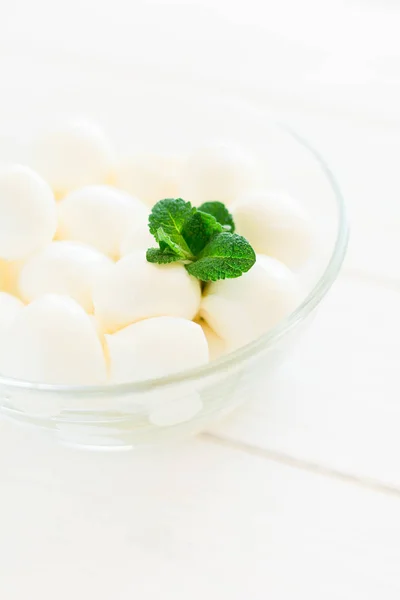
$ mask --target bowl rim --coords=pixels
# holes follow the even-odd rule
[[[146,392],[176,384],[184,383],[223,372],[255,356],[287,334],[310,314],[322,300],[338,276],[345,257],[349,238],[349,227],[345,202],[338,183],[330,168],[320,153],[304,138],[295,131],[291,126],[279,121],[275,121],[275,125],[284,132],[288,134],[312,155],[322,171],[331,187],[335,196],[338,214],[338,227],[333,249],[327,264],[322,274],[306,297],[293,312],[266,333],[244,346],[205,365],[166,376],[135,382],[94,385],[74,385],[54,384],[33,382],[0,376],[0,386],[20,390],[45,393],[58,393],[67,397],[71,395],[91,396],[106,395],[121,395]]]

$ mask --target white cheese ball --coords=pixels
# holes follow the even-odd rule
[[[116,168],[116,185],[141,199],[147,204],[151,206],[160,200],[166,198],[173,198],[178,196],[179,187],[177,174],[179,170],[179,160],[174,157],[158,155],[147,155],[138,155],[124,159]]]
[[[92,325],[93,326],[97,336],[100,341],[107,364],[108,366],[108,348],[106,343],[103,323],[94,315],[90,313],[89,317]]]
[[[222,280],[211,283],[206,287],[200,310],[200,315],[209,325],[218,336],[223,339],[229,352],[250,342],[269,330],[292,312],[297,306],[301,298],[296,276],[286,266],[275,259],[266,256],[258,255],[256,263],[250,270],[239,278]]]
[[[8,291],[9,281],[9,263],[6,261],[0,260],[0,290],[7,291]]]
[[[88,312],[93,312],[92,290],[94,282],[113,264],[110,259],[92,247],[75,242],[61,241],[54,241],[27,261],[21,271],[19,279],[19,289],[21,296],[26,302],[30,302],[47,293],[54,293],[69,296],[75,300]]]
[[[11,325],[21,310],[23,309],[24,305],[21,300],[10,294],[5,292],[0,292],[0,338],[4,333]]]
[[[200,319],[201,320],[196,321],[201,327],[207,340],[209,350],[210,360],[215,360],[221,357],[227,350],[225,341],[217,335],[211,327],[204,320]]]
[[[25,260],[19,260],[15,261],[4,261],[1,266],[1,289],[5,291],[14,296],[20,297],[19,286],[19,277],[21,270],[25,264]]]
[[[102,322],[94,315],[89,315],[89,317],[94,328],[98,336],[102,343],[103,345],[104,331],[104,330]]]
[[[230,203],[243,193],[247,189],[255,184],[255,166],[253,160],[241,149],[234,146],[219,144],[215,144],[200,149],[189,156],[182,169],[181,184],[181,197],[195,204],[199,204],[208,201],[220,201],[224,203]]]
[[[122,191],[110,186],[88,186],[68,194],[59,204],[58,214],[59,216],[58,239],[65,240],[79,241],[95,247],[101,252],[116,259],[119,255],[121,242],[137,222],[143,222],[147,215],[147,210],[143,203],[136,198]]]
[[[115,165],[114,153],[102,129],[96,124],[80,120],[63,123],[53,130],[46,133],[36,140],[33,149],[33,157],[34,165],[42,176],[46,179],[57,194],[61,194],[86,185],[108,183]]]
[[[52,191],[45,181],[40,178],[32,169],[19,165],[10,165],[0,168],[0,257],[9,260],[24,259],[50,242],[55,234],[57,226],[56,205]]]
[[[0,354],[0,373],[5,376],[34,382],[79,385],[106,383],[107,375],[106,363],[101,345],[89,317],[75,301],[65,296],[49,294],[41,297],[22,309],[17,315],[7,332]]]
[[[147,250],[148,248],[157,247],[158,245],[153,235],[150,233],[148,225],[148,217],[146,219],[132,227],[122,241],[120,247],[120,256],[124,256],[138,250]]]
[[[111,380],[118,383],[143,380],[162,377],[206,364],[209,357],[208,346],[204,333],[199,325],[186,319],[170,317],[160,317],[144,320],[129,326],[111,335],[106,335],[109,354]]]
[[[200,284],[198,280],[190,276],[182,264],[176,263],[161,265],[150,263],[146,260],[145,252],[135,252],[124,257],[111,268],[104,277],[100,278],[94,287],[93,297],[96,315],[104,324],[107,331],[111,332],[143,319],[159,316],[169,316],[180,317],[191,320],[196,314],[199,308],[201,296]]]
[[[304,266],[312,256],[315,246],[315,232],[311,222],[306,212],[298,202],[285,193],[275,192],[257,192],[245,196],[231,207],[237,231],[248,240],[256,251],[278,259],[290,268],[295,270]]]

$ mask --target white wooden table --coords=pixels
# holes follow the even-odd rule
[[[344,271],[323,305],[301,346],[278,375],[269,397],[254,398],[227,420],[195,439],[170,448],[119,454],[97,454],[56,447],[36,433],[0,421],[0,598],[7,600],[132,600],[196,600],[200,599],[253,600],[307,598],[311,600],[397,600],[400,596],[400,348],[400,186],[398,173],[400,158],[400,116],[394,108],[380,118],[378,80],[368,80],[365,89],[376,91],[375,99],[354,114],[357,96],[338,95],[338,111],[323,100],[317,105],[304,86],[302,96],[310,101],[288,100],[288,89],[279,94],[255,77],[255,65],[246,90],[257,103],[265,101],[316,144],[333,167],[350,207],[354,231]],[[96,38],[112,13],[123,31],[127,31],[117,7],[127,9],[123,0],[106,7],[97,3],[70,4],[60,17],[54,5],[42,1],[33,3],[15,2],[2,26],[4,35],[25,36],[38,12],[50,12],[57,26],[42,27],[39,33],[60,45],[72,42],[69,26],[76,27],[77,52],[83,51],[86,16],[95,10]],[[197,25],[186,38],[200,43],[199,17],[209,15],[208,11],[195,13]],[[115,37],[122,59],[126,60],[126,37]],[[224,33],[232,41],[229,23],[241,21],[234,10]],[[160,12],[162,3],[145,2],[147,10],[155,4]],[[131,30],[140,37],[138,24]],[[170,44],[171,59],[177,47]],[[22,5],[27,19],[20,19]]]

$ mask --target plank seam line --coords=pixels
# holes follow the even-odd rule
[[[282,452],[258,447],[245,442],[233,440],[226,437],[210,433],[203,433],[199,436],[206,441],[234,450],[243,452],[250,455],[269,460],[273,462],[318,475],[335,479],[345,483],[349,483],[376,492],[389,494],[400,499],[400,488],[372,478],[360,476],[333,468],[317,463],[298,458]]]

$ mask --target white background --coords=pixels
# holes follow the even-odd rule
[[[333,168],[349,205],[353,223],[353,236],[343,274],[323,306],[301,347],[277,378],[271,397],[253,399],[230,419],[199,438],[172,449],[135,454],[95,455],[53,447],[41,438],[5,423],[0,424],[0,596],[6,600],[69,599],[131,600],[220,598],[230,600],[298,598],[398,600],[400,593],[400,385],[398,373],[400,354],[400,178],[400,8],[396,0],[276,1],[193,0],[189,2],[83,1],[15,0],[11,3],[0,0],[0,52],[20,42],[69,51],[76,60],[82,53],[126,62],[137,58],[161,69],[169,63],[191,78],[210,82],[274,109],[319,148]]]

